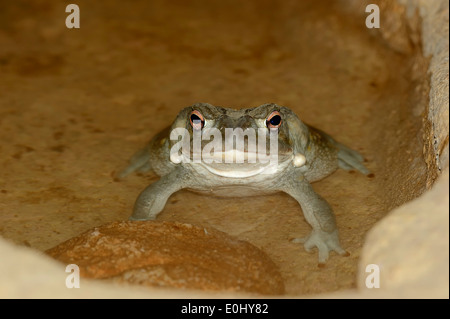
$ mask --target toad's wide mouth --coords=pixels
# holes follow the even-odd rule
[[[194,153],[190,156],[187,154],[171,154],[171,161],[175,163],[187,163],[191,165],[199,165],[214,174],[222,177],[239,178],[251,177],[262,174],[274,174],[285,168],[294,158],[292,151],[274,154],[260,154],[252,152],[244,152],[236,150],[224,151],[220,151],[207,154]]]
[[[251,166],[265,166],[269,164],[275,165],[280,162],[284,162],[292,159],[293,152],[290,148],[282,151],[269,153],[261,152],[250,152],[232,149],[228,151],[200,152],[171,152],[170,159],[174,164],[183,163],[202,163],[208,165],[215,165],[219,164],[228,166],[233,165],[246,167]]]
[[[277,172],[278,166],[269,164],[265,165],[247,164],[203,164],[202,166],[215,175],[231,178],[241,178],[252,177],[257,175],[266,174],[273,174]]]
[[[270,164],[276,166],[279,161],[283,162],[292,157],[293,150],[290,144],[284,141],[279,139],[278,130],[271,131],[267,134],[268,130],[261,128],[257,130],[234,128],[232,134],[226,131],[224,136],[223,130],[212,128],[208,129],[207,136],[214,136],[214,140],[204,139],[201,132],[195,131],[191,134],[186,128],[174,128],[170,134],[170,138],[172,142],[170,146],[170,158],[171,162],[176,164],[183,163],[204,163],[205,165],[216,164],[226,164],[227,168],[230,164],[242,166],[244,170],[251,166],[261,167]],[[216,132],[211,135],[211,131]]]

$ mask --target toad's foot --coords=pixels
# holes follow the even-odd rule
[[[131,221],[143,221],[154,220],[157,218],[152,216],[151,217],[145,218],[139,218],[131,216],[130,216],[128,220]]]
[[[155,220],[157,215],[161,212],[164,207],[166,200],[164,199],[158,198],[158,193],[146,192],[140,196],[134,207],[134,211],[132,215],[128,220],[134,221]]]
[[[160,180],[150,185],[140,194],[135,203],[133,214],[129,219],[132,220],[154,220],[158,214],[162,211],[169,197],[175,192],[185,187],[189,184],[194,184],[190,180],[183,167],[178,167],[166,175],[162,176]]]
[[[305,238],[296,238],[291,241],[294,243],[303,243],[306,251],[310,252],[312,248],[317,247],[319,251],[319,267],[323,267],[328,259],[330,251],[334,251],[341,255],[345,256],[349,256],[349,253],[347,252],[341,247],[339,242],[338,231],[336,230],[330,233],[324,231],[318,230],[313,230],[309,236]]]

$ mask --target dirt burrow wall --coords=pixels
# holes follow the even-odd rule
[[[368,233],[359,266],[359,277],[358,284],[359,290],[371,297],[423,297],[428,298],[441,297],[448,298],[449,294],[449,164],[448,146],[449,136],[449,89],[448,85],[449,63],[449,3],[445,1],[398,0],[400,1],[378,1],[383,19],[382,26],[375,35],[382,38],[388,46],[402,54],[409,54],[418,43],[425,57],[429,60],[426,73],[430,79],[411,78],[412,84],[416,87],[411,91],[420,94],[426,93],[427,108],[421,112],[423,119],[423,157],[427,166],[427,187],[432,189],[413,201],[393,210]],[[370,271],[365,267],[372,264],[380,266],[381,289],[366,289],[366,280]],[[353,1],[353,8],[364,6],[374,1]],[[419,26],[419,37],[413,37],[415,26]],[[429,92],[421,86],[425,82],[429,82]],[[423,63],[417,63],[415,69],[423,67]]]

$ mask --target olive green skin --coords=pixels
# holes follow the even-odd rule
[[[329,204],[313,190],[310,183],[321,179],[329,175],[339,168],[350,170],[355,169],[366,175],[370,173],[363,164],[363,157],[357,152],[336,141],[325,133],[302,122],[293,111],[288,108],[271,103],[257,107],[237,110],[219,107],[204,103],[199,103],[182,109],[172,124],[154,137],[145,148],[137,152],[130,161],[130,165],[118,175],[122,178],[134,171],[147,171],[151,169],[160,176],[160,180],[148,186],[137,198],[131,220],[153,220],[163,209],[169,197],[178,190],[184,189],[220,196],[251,196],[281,192],[285,192],[297,200],[303,211],[305,218],[312,227],[312,232],[307,238],[293,240],[302,243],[307,251],[316,246],[319,251],[319,264],[324,264],[328,258],[329,252],[333,250],[342,255],[347,254],[340,244],[334,215]],[[281,116],[281,123],[278,128],[278,160],[277,169],[271,174],[263,173],[241,178],[223,176],[211,172],[212,167],[228,172],[254,170],[255,164],[245,163],[211,164],[188,162],[173,163],[170,158],[170,149],[177,141],[169,140],[170,132],[176,128],[185,128],[193,136],[193,128],[189,117],[193,111],[199,112],[204,118],[205,127],[218,129],[222,132],[227,128],[267,128],[266,118],[275,111]],[[202,147],[208,142],[204,140]],[[300,157],[301,161],[294,161]]]

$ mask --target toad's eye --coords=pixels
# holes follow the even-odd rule
[[[205,120],[203,116],[199,111],[195,110],[191,112],[190,119],[190,123],[194,130],[200,130],[204,127],[205,121]]]
[[[270,129],[272,129],[279,128],[282,122],[281,114],[277,111],[273,111],[267,118],[266,121],[266,126]]]

